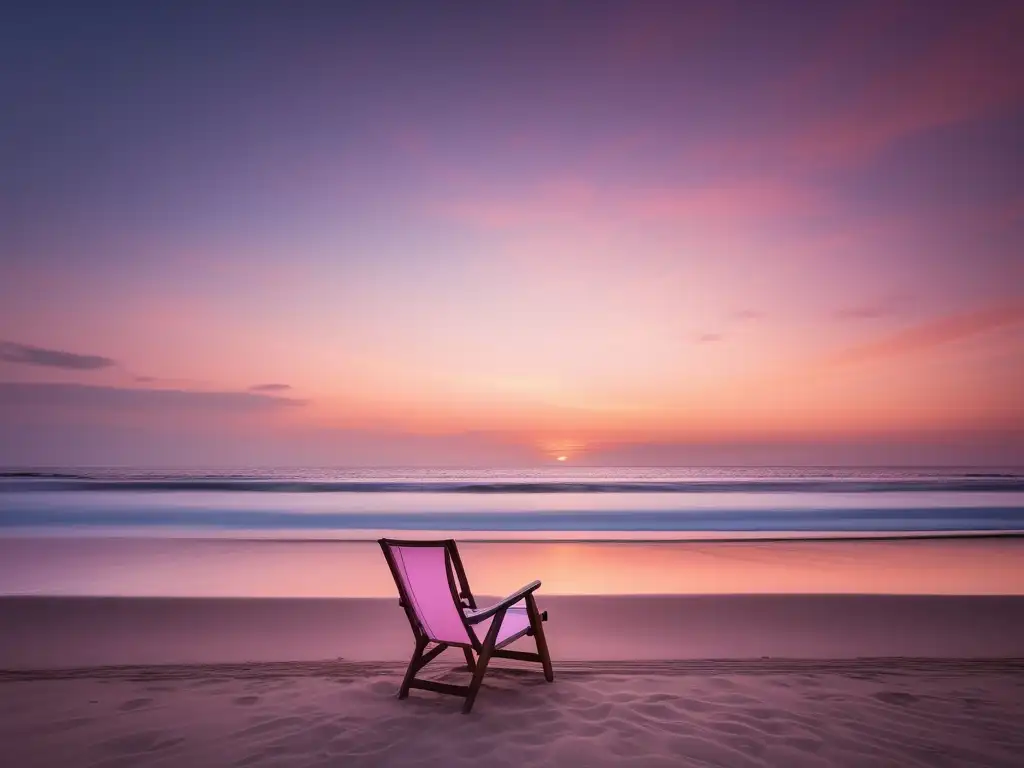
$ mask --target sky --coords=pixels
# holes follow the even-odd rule
[[[788,2],[252,3],[22,3],[5,14],[0,43],[0,465],[544,465],[558,458],[583,465],[796,464],[1024,464],[1024,47],[1024,3]]]

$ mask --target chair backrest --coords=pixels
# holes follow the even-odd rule
[[[455,580],[457,575],[462,582],[461,565],[456,551],[454,557],[461,573],[452,573],[454,541],[399,541],[380,539],[380,544],[396,582],[402,600],[411,621],[431,641],[475,645],[474,640],[467,627]]]

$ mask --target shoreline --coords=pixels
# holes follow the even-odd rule
[[[736,660],[905,658],[1002,659],[1019,657],[1024,646],[1024,596],[843,595],[839,594],[643,596],[540,596],[538,602],[550,615],[546,630],[553,659],[558,663],[728,659]],[[93,667],[325,661],[407,663],[414,640],[396,598],[195,598],[39,597],[0,597],[0,669],[9,671]],[[530,638],[523,638],[515,647],[529,648]]]
[[[410,530],[390,530],[368,531],[365,536],[297,535],[282,536],[276,530],[261,537],[251,530],[239,536],[228,530],[216,535],[208,531],[176,531],[168,535],[153,535],[153,531],[145,529],[135,532],[73,529],[61,530],[0,528],[0,540],[53,539],[67,540],[92,539],[135,541],[142,540],[165,541],[230,541],[252,543],[320,543],[359,544],[374,543],[380,538],[423,540],[455,539],[460,542],[479,544],[677,544],[696,543],[711,544],[739,542],[776,543],[811,542],[956,540],[963,539],[1011,539],[1024,538],[1024,530],[984,530],[858,531],[802,531],[728,532],[672,531],[660,536],[650,536],[648,532],[637,532],[645,536],[629,537],[627,531],[609,532],[608,537],[585,531],[586,537],[571,531],[545,532],[545,536],[524,537],[513,531],[507,536],[495,536],[493,532]]]

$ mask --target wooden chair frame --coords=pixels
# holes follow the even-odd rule
[[[380,538],[379,542],[399,592],[400,604],[404,609],[417,642],[397,697],[404,700],[412,688],[465,697],[462,713],[471,712],[491,658],[502,658],[541,663],[546,682],[554,682],[553,670],[543,628],[548,613],[538,611],[534,593],[541,585],[541,581],[534,581],[485,610],[478,610],[455,541],[412,541]],[[444,547],[446,567],[451,594],[471,643],[437,642],[434,648],[426,650],[432,641],[420,625],[390,547]],[[469,685],[455,685],[417,678],[416,674],[449,647],[462,647],[469,670],[474,674]],[[519,632],[496,643],[502,622],[509,608],[521,600],[525,602],[529,625]],[[503,650],[510,644],[525,635],[531,635],[536,639],[537,653]],[[492,617],[488,632],[481,642],[473,626]]]

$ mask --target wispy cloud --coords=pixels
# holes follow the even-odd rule
[[[838,319],[845,320],[864,320],[877,319],[885,316],[890,313],[888,309],[877,305],[860,305],[843,308],[836,311],[835,315]]]
[[[896,314],[903,308],[907,301],[907,296],[894,294],[871,301],[839,308],[835,313],[835,317],[840,320],[871,320],[878,319]]]
[[[846,365],[870,362],[881,359],[900,357],[925,351],[972,337],[1001,328],[1024,323],[1024,300],[1014,303],[943,316],[870,342],[852,347],[831,358],[828,362],[833,365]]]
[[[838,158],[857,158],[868,155],[904,137],[941,126],[970,120],[1017,102],[1024,96],[1024,81],[1016,74],[1024,64],[1024,51],[1018,42],[1024,27],[1024,9],[1019,3],[1009,3],[979,15],[977,23],[955,26],[948,35],[921,56],[914,57],[906,68],[879,76],[860,98],[852,102],[850,111],[815,127],[815,134],[802,137],[806,147]]]
[[[68,370],[88,371],[114,367],[117,363],[112,358],[95,355],[87,355],[38,347],[11,342],[0,342],[0,360],[13,363],[43,367],[50,367]]]
[[[698,334],[695,339],[695,343],[701,344],[716,343],[724,340],[724,334],[710,332],[706,333]]]
[[[847,84],[852,73],[869,71],[877,59],[879,37],[905,35],[921,21],[913,3],[857,4],[837,19],[833,31],[822,34],[819,54],[807,56],[807,64],[771,88],[775,110],[784,117],[776,125],[763,131],[760,140],[730,138],[703,151],[741,164],[767,158],[793,171],[852,168],[873,158],[896,143],[937,128],[968,122],[1014,108],[1024,99],[1024,80],[1016,74],[1024,67],[1024,47],[1018,43],[1024,31],[1024,4],[1012,2],[980,4],[968,20],[952,22],[918,51],[909,48],[904,58],[884,67],[841,100],[814,98]],[[835,106],[815,110],[816,102]]]
[[[235,412],[263,411],[305,405],[307,401],[248,392],[228,391],[195,391],[175,389],[125,388],[66,383],[34,382],[0,382],[0,401],[6,406],[15,408],[36,407],[55,407],[117,409],[190,409]]]
[[[764,318],[766,313],[757,310],[747,308],[725,314],[720,323],[729,329],[730,333],[741,335],[744,326]],[[707,331],[698,333],[693,336],[693,342],[697,344],[713,344],[725,341],[727,337],[727,333],[720,331]]]
[[[750,322],[763,319],[766,317],[766,312],[748,308],[739,310],[732,313],[731,319],[741,322]]]
[[[281,383],[269,383],[265,384],[259,384],[249,387],[249,392],[258,392],[271,393],[288,391],[292,389],[292,385]]]
[[[757,178],[732,180],[707,185],[630,191],[616,202],[616,206],[637,220],[710,221],[747,222],[797,216],[820,210],[831,202],[822,191],[785,181]]]

